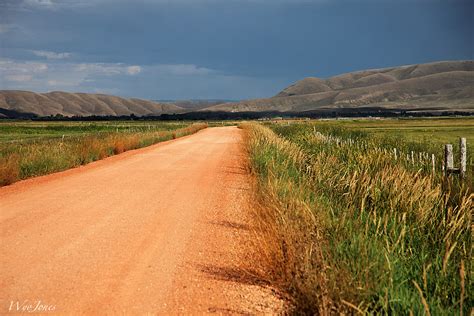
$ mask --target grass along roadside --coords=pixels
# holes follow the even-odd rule
[[[354,312],[392,314],[459,314],[461,310],[466,316],[474,302],[469,294],[473,287],[471,278],[472,246],[471,215],[473,208],[472,188],[454,182],[444,183],[440,177],[434,177],[394,161],[382,152],[369,148],[362,149],[344,144],[337,146],[323,141],[313,133],[313,128],[270,126],[279,132],[280,137],[269,128],[256,124],[242,124],[248,135],[247,143],[253,170],[257,176],[261,206],[254,216],[258,224],[256,244],[258,248],[260,268],[266,279],[290,295],[296,313]]]
[[[325,226],[318,221],[324,220],[319,214],[311,211],[311,197],[306,184],[308,180],[306,173],[299,173],[304,167],[305,155],[295,144],[278,137],[269,129],[257,124],[245,124],[240,125],[246,132],[246,140],[252,171],[256,174],[257,184],[256,198],[259,202],[255,210],[254,217],[255,234],[253,240],[256,253],[256,266],[252,268],[264,279],[287,295],[290,300],[290,305],[295,308],[294,312],[307,314],[328,312],[332,304],[327,293],[327,279],[325,273],[325,263],[322,253],[322,233],[319,228]]]
[[[0,186],[8,185],[17,181],[36,176],[44,175],[76,167],[82,165],[130,150],[144,147],[164,141],[173,139],[192,134],[208,126],[204,123],[197,123],[176,129],[164,130],[149,130],[145,129],[135,132],[114,132],[85,134],[81,136],[40,139],[35,141],[17,142],[8,142],[0,143]]]

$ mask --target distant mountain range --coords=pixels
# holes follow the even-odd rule
[[[247,111],[284,111],[298,112],[331,109],[373,107],[399,109],[416,109],[463,110],[474,111],[474,61],[448,61],[442,62],[360,71],[339,75],[328,79],[306,78],[286,88],[272,98],[250,100],[213,106],[205,110],[238,112]]]
[[[284,89],[274,97],[234,102],[223,100],[148,101],[139,99],[128,99],[100,94],[74,93],[59,92],[39,93],[11,90],[0,90],[0,116],[15,116],[10,113],[29,113],[41,116],[59,115],[70,116],[113,116],[132,115],[143,116],[180,113],[196,111],[229,112],[294,112],[361,109],[366,108],[393,109],[416,111],[453,111],[474,112],[474,61],[446,61],[440,62],[352,72],[325,79],[311,77],[303,79]]]

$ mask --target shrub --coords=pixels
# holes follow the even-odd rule
[[[7,157],[0,157],[0,186],[8,185],[16,182],[19,178],[20,171],[19,164],[19,157],[17,154],[13,154]]]
[[[114,154],[119,154],[124,152],[125,150],[125,145],[123,140],[121,139],[116,139],[114,143]]]

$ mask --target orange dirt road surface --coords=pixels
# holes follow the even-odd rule
[[[250,178],[245,165],[245,155],[242,148],[242,131],[235,127],[209,128],[187,137],[129,152],[78,168],[55,174],[23,181],[0,189],[1,242],[0,247],[0,313],[29,311],[86,314],[200,313],[205,312],[228,313],[274,313],[281,310],[283,304],[271,291],[241,271],[242,263],[251,261],[249,254],[250,223],[248,213],[250,193]]]

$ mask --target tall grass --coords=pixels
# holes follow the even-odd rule
[[[471,274],[472,246],[471,216],[473,209],[472,185],[467,185],[453,179],[448,181],[395,160],[377,146],[357,147],[343,141],[337,145],[323,140],[310,126],[284,127],[272,126],[280,136],[267,127],[247,123],[244,127],[248,132],[248,148],[253,169],[257,175],[261,206],[256,214],[258,225],[256,244],[259,248],[261,269],[269,280],[290,294],[296,313],[357,312],[391,314],[469,314],[473,303],[470,293],[473,287]],[[339,136],[345,137],[344,132],[340,131]]]
[[[167,131],[143,131],[132,133],[98,133],[84,136],[39,140],[34,142],[20,143],[6,143],[0,144],[0,186],[7,185],[26,178],[43,175],[76,167],[82,165],[130,150],[145,147],[160,142],[191,134],[207,127],[206,123],[196,123],[183,128]]]

